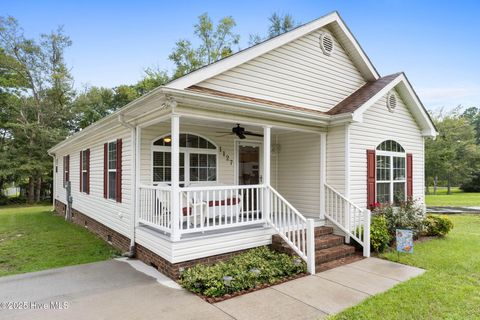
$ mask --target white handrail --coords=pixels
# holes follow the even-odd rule
[[[308,273],[315,274],[315,260],[314,225],[313,219],[307,219],[292,205],[272,187],[268,185],[268,189],[270,193],[270,216],[268,220],[269,224],[274,228],[279,235],[303,260],[307,262]]]
[[[325,183],[325,206],[326,208],[325,217],[345,233],[348,237],[352,238],[363,247],[363,255],[367,257],[370,256],[370,220],[371,212],[367,209],[362,209],[344,196],[339,192],[329,185]]]

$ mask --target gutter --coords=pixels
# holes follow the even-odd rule
[[[130,244],[129,251],[124,253],[123,256],[130,258],[134,258],[136,251],[135,241],[136,235],[136,221],[137,211],[136,213],[137,204],[137,192],[136,165],[137,167],[136,158],[137,142],[136,138],[137,128],[129,123],[125,121],[123,114],[120,113],[118,116],[118,122],[124,127],[130,129],[131,133],[131,144],[133,152],[132,153],[132,166],[131,170],[133,178],[132,196],[131,223],[131,229]]]

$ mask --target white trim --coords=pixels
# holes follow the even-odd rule
[[[320,201],[320,213],[319,217],[321,220],[325,219],[326,207],[326,192],[325,187],[326,189],[327,173],[327,133],[321,133],[320,136],[320,195],[319,193]]]
[[[377,80],[379,76],[377,72],[350,31],[346,26],[337,12],[333,12],[283,34],[239,52],[231,56],[199,69],[167,84],[166,87],[177,89],[184,89],[208,79],[264,54],[301,37],[307,34],[331,24],[335,24],[335,26],[341,34],[337,34],[337,39],[341,39],[346,38],[353,49],[350,55],[357,55],[360,59],[363,65],[361,69],[365,78],[369,80]],[[341,43],[345,48],[347,43]]]
[[[375,194],[376,198],[375,201],[378,202],[378,183],[389,183],[389,203],[394,204],[394,183],[404,183],[404,200],[408,199],[407,198],[407,158],[406,160],[407,153],[405,149],[402,145],[397,142],[404,150],[404,152],[384,151],[375,149],[375,162],[377,162],[377,157],[380,156],[390,157],[390,166],[389,170],[390,174],[390,180],[378,180],[377,173],[377,165],[375,165],[376,170],[375,171]],[[393,158],[395,157],[404,159],[405,169],[405,174],[404,179],[398,180],[394,180],[394,167]],[[392,140],[396,142],[394,139],[387,139]],[[380,144],[384,142],[382,141]],[[378,148],[378,144],[376,148]]]

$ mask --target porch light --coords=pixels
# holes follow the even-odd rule
[[[167,138],[166,136],[163,140],[165,141],[163,142],[169,143],[173,140],[172,139],[169,135]]]

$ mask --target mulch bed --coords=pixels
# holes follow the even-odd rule
[[[287,277],[276,282],[271,284],[269,283],[260,284],[256,286],[257,287],[251,289],[234,292],[233,293],[218,297],[207,297],[203,295],[196,293],[197,297],[198,296],[207,302],[212,304],[227,300],[232,298],[253,292],[259,290],[267,288],[276,285],[286,282],[304,277],[310,275],[307,273],[300,273],[302,274],[298,274],[288,277]]]

